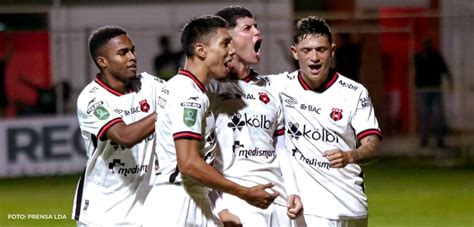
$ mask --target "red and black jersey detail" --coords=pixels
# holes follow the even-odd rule
[[[199,88],[203,93],[206,92],[205,86],[199,81],[195,75],[188,71],[183,69],[180,69],[177,73],[188,77],[194,81],[194,82]]]
[[[122,118],[114,118],[107,123],[100,129],[97,137],[98,139],[103,141],[106,140],[106,131],[115,124],[121,122],[123,122]]]
[[[96,76],[95,82],[105,89],[106,90],[111,93],[117,96],[119,96],[123,95],[123,94],[111,87],[104,82],[102,81],[101,76],[102,75],[98,74]],[[126,92],[126,93],[130,93],[134,91],[132,85],[132,83],[130,83],[128,87],[127,85]],[[138,80],[138,77],[137,78]]]
[[[284,134],[285,132],[285,128],[281,128],[283,129],[275,130],[273,136],[279,136]]]
[[[329,76],[326,79],[321,85],[319,88],[313,89],[309,86],[309,85],[303,78],[301,71],[298,72],[298,81],[299,81],[301,86],[306,90],[312,90],[316,92],[321,93],[328,89],[329,88],[336,82],[339,77],[338,73],[334,70],[330,69],[328,73]]]
[[[197,140],[203,140],[203,136],[200,134],[193,132],[187,131],[183,131],[185,132],[181,132],[175,133],[173,134],[173,138],[175,141],[180,139]]]
[[[376,135],[381,140],[383,139],[382,134],[380,130],[376,129],[368,129],[366,130],[365,130],[357,134],[357,139],[360,140],[365,137],[369,135]]]

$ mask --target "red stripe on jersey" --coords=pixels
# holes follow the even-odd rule
[[[104,125],[99,131],[98,136],[99,140],[105,140],[105,135],[107,130],[115,124],[124,121],[120,118],[117,118],[113,119]]]
[[[303,78],[301,71],[299,71],[298,74],[298,80],[303,88],[306,90],[313,90],[317,92],[323,92],[333,85],[337,80],[339,76],[338,76],[337,72],[334,72],[334,74],[330,74],[333,76],[326,78],[326,80],[321,84],[320,88],[312,89],[306,82]],[[330,70],[329,74],[331,72]]]
[[[306,90],[312,90],[310,86],[305,82],[302,76],[301,71],[299,71],[298,74],[298,80],[303,88]]]
[[[249,73],[250,74],[245,77],[240,80],[242,80],[247,83],[251,81],[254,77],[258,76],[258,73],[254,70],[251,68]]]
[[[327,89],[335,83],[338,78],[338,75],[336,71],[333,75],[333,76],[326,85],[325,88],[326,89]]]
[[[95,81],[97,83],[102,87],[111,93],[117,96],[121,96],[122,94],[114,89],[110,87],[101,80],[99,75],[97,75]]]
[[[285,131],[283,127],[282,129],[276,130],[273,135],[274,136],[278,136],[283,135]]]
[[[366,130],[365,130],[361,132],[357,135],[357,139],[359,139],[359,140],[369,135],[374,135],[378,136],[381,141],[382,139],[382,134],[380,130],[376,129],[368,129]]]
[[[183,69],[180,69],[177,73],[188,77],[193,80],[195,84],[199,87],[202,92],[206,92],[205,86],[199,81],[195,75],[188,71]]]
[[[202,140],[203,138],[201,134],[196,133],[192,132],[186,131],[184,132],[180,132],[173,134],[173,138],[174,140],[185,139]]]

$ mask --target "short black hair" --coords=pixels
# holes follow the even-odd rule
[[[187,57],[191,57],[195,55],[194,49],[194,45],[199,42],[207,43],[208,35],[214,32],[219,28],[227,28],[227,22],[222,18],[218,16],[212,15],[205,15],[203,16],[195,17],[188,22],[183,28],[181,35],[181,44],[184,51]]]
[[[327,36],[329,43],[332,44],[332,32],[329,26],[326,21],[322,18],[321,18],[314,16],[310,16],[300,20],[297,22],[295,31],[294,36],[294,44],[297,44],[308,35],[316,35],[318,34]]]
[[[216,13],[216,15],[221,17],[225,20],[226,20],[230,28],[234,28],[237,24],[238,19],[247,17],[249,18],[253,18],[253,16],[251,12],[246,8],[242,6],[234,5],[236,6],[228,6],[224,8],[223,8]]]
[[[125,30],[123,28],[116,26],[104,26],[95,30],[89,38],[89,48],[90,54],[95,64],[97,65],[96,60],[98,56],[99,49],[105,45],[109,40],[115,37],[120,35],[127,34]]]

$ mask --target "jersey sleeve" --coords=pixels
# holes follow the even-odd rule
[[[204,123],[205,119],[205,114],[208,108],[208,104],[204,98],[197,95],[187,94],[189,95],[180,95],[176,102],[172,106],[170,117],[172,122],[173,127],[172,131],[174,140],[182,139],[186,139],[203,140],[204,136],[203,134],[203,130],[205,127]]]
[[[94,135],[101,140],[105,140],[107,130],[115,124],[123,121],[120,115],[115,112],[109,105],[106,100],[96,96],[94,97],[86,97],[79,99],[78,106],[78,116],[81,129]]]
[[[277,97],[278,99],[276,103],[277,107],[277,123],[275,129],[274,136],[280,136],[284,135],[285,130],[284,117],[282,106],[280,102],[280,100],[277,95]]]
[[[382,134],[380,130],[373,106],[367,90],[363,88],[357,101],[356,110],[353,117],[352,116],[351,124],[355,131],[357,139],[359,140],[369,135],[377,135],[382,140]]]

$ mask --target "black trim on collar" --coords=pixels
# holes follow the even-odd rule
[[[304,81],[301,71],[298,72],[298,81],[299,81],[301,86],[306,90],[312,90],[315,92],[321,93],[328,89],[330,87],[337,81],[338,77],[339,77],[337,72],[335,70],[331,69],[329,69],[328,74],[329,75],[326,79],[321,85],[320,87],[315,89],[311,89],[310,85],[305,82],[307,81]]]
[[[111,93],[117,96],[118,96],[125,95],[121,93],[108,85],[101,79],[101,75],[99,72],[96,76],[96,78],[94,81],[102,87]],[[133,92],[133,87],[131,82],[127,87],[126,89],[126,93],[125,94]],[[135,77],[138,78],[138,77],[139,76]]]
[[[187,70],[183,69],[179,69],[178,74],[180,74],[188,77],[194,81],[194,82],[199,88],[203,93],[206,92],[205,86],[200,82],[194,74]]]

